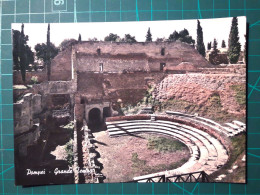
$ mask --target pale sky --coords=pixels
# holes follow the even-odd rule
[[[186,28],[191,36],[196,42],[197,32],[197,20],[169,20],[167,21],[151,21],[129,22],[112,22],[80,23],[50,23],[50,40],[57,46],[65,39],[73,38],[77,40],[80,32],[83,41],[86,41],[90,38],[96,37],[99,40],[104,40],[104,37],[112,33],[116,34],[123,38],[125,34],[130,34],[135,37],[137,41],[144,42],[149,26],[154,41],[158,38],[168,38],[170,34],[176,30],[178,32]],[[207,48],[207,43],[216,38],[218,42],[218,47],[221,47],[222,40],[225,40],[227,46],[228,44],[228,40],[232,18],[222,18],[218,19],[200,19],[201,26],[203,30],[203,35],[205,47]],[[46,43],[47,27],[48,24],[38,23],[24,23],[24,33],[29,36],[28,44],[33,50],[36,43]],[[245,41],[244,35],[246,34],[246,17],[238,17],[238,26],[240,39],[239,40],[242,46],[241,49],[243,49]],[[21,23],[12,23],[12,29],[21,30]]]

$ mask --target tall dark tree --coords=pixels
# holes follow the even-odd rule
[[[237,63],[238,61],[241,49],[241,45],[239,41],[238,23],[237,17],[233,17],[232,21],[231,28],[229,36],[228,45],[228,57],[231,64]]]
[[[207,50],[211,50],[212,46],[212,43],[210,41],[207,45]]]
[[[248,62],[247,61],[247,42],[245,41],[244,46],[244,63]],[[245,39],[246,41],[247,39],[246,34],[245,36],[244,34]]]
[[[216,39],[214,39],[213,44],[213,49],[212,53],[214,54],[218,54],[219,52],[219,50],[217,48],[218,43]]]
[[[196,47],[198,52],[203,56],[205,57],[206,53],[205,52],[205,47],[203,39],[203,32],[202,28],[200,24],[200,22],[201,21],[197,20],[197,43]]]
[[[48,24],[47,35],[47,44],[46,44],[47,46],[46,51],[47,49],[46,53],[46,57],[47,73],[48,81],[50,81],[51,69],[51,64],[50,59],[51,61],[50,54],[50,47],[51,49],[50,44],[50,24]]]
[[[27,44],[28,39],[29,40],[28,36],[24,34],[24,24],[22,24],[21,28],[21,32],[17,30],[13,30],[12,32],[13,40],[13,61],[14,69],[16,70],[20,70],[23,82],[25,83],[26,79],[26,70],[29,70],[29,64],[34,64],[34,55],[30,48]]]
[[[221,48],[222,46],[222,48],[226,48],[226,45],[224,40],[222,40]]]
[[[219,65],[221,62],[218,54],[219,52],[218,48],[217,50],[218,41],[217,43],[216,39],[214,39],[213,44],[213,48],[211,52],[210,53],[209,60],[211,64],[215,65]]]
[[[20,67],[22,78],[25,84],[26,78],[25,78],[26,76],[26,69],[28,65],[29,64],[26,64],[27,59],[26,58],[25,46],[28,39],[28,37],[25,37],[24,32],[24,24],[22,24],[21,31],[21,35],[19,41],[19,49],[18,51],[19,55],[18,53],[20,60]]]
[[[80,44],[81,40],[81,34],[79,34],[78,41]]]
[[[121,38],[116,34],[111,33],[103,39],[105,40],[103,41],[108,41],[115,42],[119,40]]]
[[[150,26],[147,32],[146,38],[146,42],[152,42],[152,35],[150,31]]]

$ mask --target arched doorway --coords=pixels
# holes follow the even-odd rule
[[[101,112],[98,108],[94,108],[90,110],[89,113],[89,121],[88,119],[89,124],[93,125],[97,125],[102,122],[101,116]]]

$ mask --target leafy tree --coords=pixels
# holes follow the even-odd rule
[[[164,42],[168,40],[165,38],[158,38],[157,37],[156,42]]]
[[[189,35],[189,34],[188,30],[184,28],[184,30],[181,30],[179,33],[180,38],[181,37],[185,37]]]
[[[27,41],[29,40],[28,36],[24,34],[24,24],[22,24],[21,28],[21,32],[17,30],[13,30],[12,32],[13,40],[13,61],[14,69],[19,71],[20,69],[23,82],[25,83],[26,79],[26,70],[29,70],[29,64],[34,64],[34,54],[31,50],[31,48],[27,45]]]
[[[81,40],[81,34],[79,34],[78,41],[80,44]]]
[[[88,41],[97,41],[99,40],[95,37],[93,38],[89,38]]]
[[[180,36],[178,32],[176,31],[175,31],[171,34],[170,35],[168,39],[170,41],[174,41],[178,40]]]
[[[68,48],[69,48],[73,45],[78,43],[79,42],[75,39],[65,39],[60,43],[59,47],[61,51],[63,51]]]
[[[231,28],[229,36],[228,45],[228,57],[231,64],[237,63],[238,61],[241,49],[241,45],[239,41],[238,23],[237,17],[233,17],[232,21]]]
[[[125,36],[122,40],[122,42],[127,42],[132,43],[137,42],[135,38],[135,36],[131,36],[130,34],[125,34]]]
[[[197,46],[197,51],[203,56],[205,57],[206,53],[205,52],[205,46],[203,40],[203,32],[202,28],[200,24],[200,22],[201,21],[197,20],[197,44],[196,48]]]
[[[37,44],[34,49],[35,49],[36,53],[36,55],[37,59],[42,60],[45,64],[47,61],[47,45],[44,43],[40,43],[42,44]],[[50,42],[50,59],[52,59],[58,54],[59,50],[59,48],[57,48],[54,44]]]
[[[222,48],[226,48],[226,45],[224,40],[222,40],[221,48],[222,46]]]
[[[207,45],[207,50],[211,50],[212,46],[212,43],[210,41]]]
[[[116,34],[111,33],[103,39],[105,40],[103,41],[110,41],[115,42],[119,40],[121,38]]]
[[[170,35],[168,39],[168,41],[175,41],[179,40],[179,41],[188,43],[189,44],[193,44],[194,46],[195,42],[195,39],[194,41],[190,35],[189,37],[189,33],[187,29],[185,29],[179,32],[179,33],[175,31],[171,34]]]
[[[146,38],[146,42],[152,42],[152,35],[150,31],[150,27],[147,32]]]

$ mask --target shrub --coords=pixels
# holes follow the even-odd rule
[[[38,76],[32,76],[31,78],[31,82],[32,84],[36,84],[39,83],[38,78]]]

